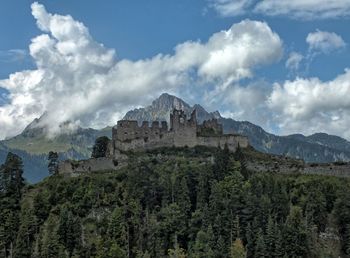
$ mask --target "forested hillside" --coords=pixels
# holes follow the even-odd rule
[[[348,257],[350,253],[350,183],[348,179],[324,176],[288,175],[269,173],[252,173],[245,168],[245,158],[241,151],[231,155],[227,150],[201,148],[185,149],[161,149],[150,152],[132,154],[128,166],[116,172],[98,173],[66,178],[59,176],[51,176],[39,184],[23,186],[22,181],[8,175],[20,175],[20,170],[8,160],[1,168],[0,252],[0,257],[71,257],[236,257]]]

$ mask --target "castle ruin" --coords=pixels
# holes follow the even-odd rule
[[[170,117],[170,129],[166,121],[153,121],[150,126],[149,122],[144,121],[140,126],[137,121],[123,120],[119,121],[112,131],[112,144],[115,157],[121,152],[130,151],[139,151],[163,147],[193,147],[198,146],[219,147],[223,148],[226,144],[230,151],[235,151],[238,145],[242,147],[248,147],[248,138],[244,136],[235,134],[223,134],[223,130],[222,125],[218,123],[217,119],[205,120],[200,126],[197,122],[195,109],[188,120],[184,111],[174,109]]]
[[[60,163],[59,168],[59,173],[64,174],[84,173],[88,172],[108,170],[112,170],[120,168],[128,159],[126,153],[130,151],[134,152],[154,149],[162,147],[193,147],[197,146],[218,147],[222,148],[226,145],[230,151],[234,152],[238,146],[244,148],[249,147],[248,138],[244,136],[236,134],[224,134],[222,125],[218,123],[217,119],[213,119],[205,121],[201,124],[197,124],[196,111],[194,110],[188,119],[184,111],[174,109],[170,116],[170,128],[166,121],[153,121],[151,124],[147,121],[142,122],[140,126],[137,121],[125,120],[118,121],[117,125],[112,128],[112,139],[108,147],[107,156],[103,158],[74,161],[67,160]]]

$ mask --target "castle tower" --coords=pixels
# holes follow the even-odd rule
[[[185,126],[186,126],[187,122],[187,118],[185,112],[181,110],[174,109],[172,113],[171,115],[170,113],[170,129],[174,130],[172,131],[177,131]]]

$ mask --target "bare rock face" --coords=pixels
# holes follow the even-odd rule
[[[206,111],[203,107],[198,104],[191,106],[187,103],[181,99],[175,96],[165,93],[163,93],[160,97],[153,101],[151,105],[144,108],[135,109],[130,111],[124,116],[123,120],[135,120],[141,123],[144,121],[165,121],[169,122],[170,113],[175,109],[184,111],[188,117],[196,109],[198,123],[201,123],[206,120],[209,120],[214,118],[218,119],[221,118],[220,113],[217,111],[211,113]]]

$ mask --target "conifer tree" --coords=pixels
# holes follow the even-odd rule
[[[292,257],[303,257],[307,255],[307,235],[305,226],[302,214],[302,209],[297,206],[292,206],[289,214],[286,221],[283,233],[284,245],[286,253]]]
[[[246,233],[245,238],[246,236],[246,241],[247,257],[250,258],[254,257],[255,248],[255,244],[254,233],[252,228],[251,223],[248,223],[246,231]]]
[[[265,242],[263,232],[261,228],[260,228],[257,234],[256,246],[254,256],[255,258],[259,258],[270,257],[267,255]]]
[[[59,223],[58,230],[58,234],[60,243],[65,247],[68,252],[70,257],[72,255],[75,248],[78,247],[80,239],[81,232],[81,228],[80,223],[77,218],[74,217],[71,211],[69,211],[67,207],[63,207],[63,208],[60,213]]]
[[[50,258],[59,257],[60,251],[60,247],[59,240],[57,232],[57,228],[58,226],[56,220],[53,216],[49,216],[47,221],[43,230],[43,236],[41,240],[41,257]],[[62,249],[61,252],[62,254]]]
[[[271,257],[275,257],[275,251],[276,239],[275,224],[271,216],[269,216],[266,232],[265,243],[266,243],[266,247],[267,255],[268,253]]]
[[[231,249],[231,258],[246,258],[246,251],[244,247],[243,243],[241,239],[237,238],[232,244]]]
[[[17,258],[31,257],[31,255],[33,248],[32,244],[34,239],[34,235],[36,230],[36,218],[35,218],[33,209],[31,208],[29,203],[25,203],[22,208],[20,219],[20,223],[19,232],[18,230],[15,246],[14,257]]]
[[[102,137],[97,138],[93,147],[93,149],[91,157],[94,158],[106,157],[108,146],[109,141],[110,141],[108,137],[104,136],[100,136]]]
[[[50,175],[56,175],[58,172],[58,162],[59,162],[58,158],[58,153],[56,152],[50,151],[48,155],[48,170]]]
[[[194,258],[213,258],[214,256],[213,250],[211,249],[210,244],[210,236],[205,231],[201,230],[199,231],[198,231],[193,249],[193,254],[192,254]]]

